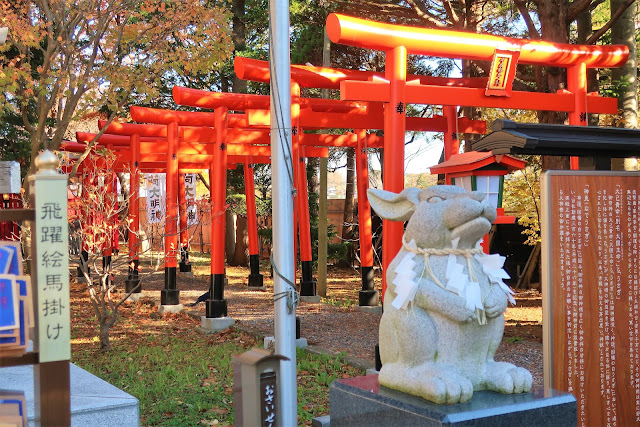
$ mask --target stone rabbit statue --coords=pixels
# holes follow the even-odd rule
[[[474,390],[491,390],[507,394],[531,391],[532,377],[527,370],[508,363],[494,361],[494,356],[503,336],[505,311],[509,300],[514,303],[512,292],[501,280],[509,277],[503,269],[504,258],[497,255],[484,255],[478,243],[489,230],[496,217],[496,210],[487,203],[481,193],[468,192],[460,187],[442,185],[424,189],[408,188],[398,194],[376,189],[368,190],[369,201],[379,216],[388,220],[407,221],[402,249],[390,264],[386,273],[387,287],[384,299],[384,313],[380,321],[379,342],[382,365],[378,382],[386,387],[422,397],[436,403],[460,403],[470,400]]]

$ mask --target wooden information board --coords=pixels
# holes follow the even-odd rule
[[[624,426],[640,424],[640,332],[639,328],[640,278],[640,173],[632,172],[549,171],[542,176],[542,241],[544,378],[545,386],[574,394],[578,407],[578,426]]]

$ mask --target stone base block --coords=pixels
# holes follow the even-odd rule
[[[379,306],[355,306],[353,307],[354,311],[369,313],[376,314],[382,314],[382,306],[377,305]]]
[[[300,293],[302,296],[311,297],[316,295],[317,294],[316,289],[317,284],[315,281],[309,280],[302,280],[300,283]]]
[[[227,329],[235,324],[235,319],[228,317],[208,318],[205,316],[201,316],[201,329],[210,333],[219,332]]]
[[[330,427],[330,416],[328,415],[324,415],[326,416],[317,417],[312,420],[312,427]]]
[[[263,344],[265,349],[274,349],[275,347],[275,340],[274,336],[268,336],[264,338]],[[308,347],[308,342],[306,338],[299,338],[295,341],[297,349],[298,348],[304,348]]]
[[[167,288],[161,290],[161,305],[180,305],[179,299],[180,291],[176,289],[165,289]],[[175,282],[175,275],[172,280]],[[167,275],[165,272],[165,279]],[[175,268],[174,271],[175,274]]]
[[[321,302],[321,298],[319,295],[309,296],[305,296],[301,295],[300,297],[300,301],[305,302],[317,303]]]
[[[365,371],[366,373],[366,375],[376,375],[380,372],[374,368],[370,368]]]
[[[160,305],[158,311],[159,314],[162,315],[168,313],[177,313],[181,312],[184,308],[185,307],[181,304],[176,304],[178,305]]]
[[[248,277],[248,285],[249,289],[262,288],[264,288],[264,284],[263,275],[261,274],[250,274]]]
[[[194,277],[194,272],[192,271],[179,271],[179,273],[178,273],[180,277]]]
[[[529,393],[507,395],[486,391],[475,392],[471,400],[465,404],[440,405],[429,402],[421,398],[385,388],[379,385],[377,375],[366,376],[334,381],[330,387],[331,427],[350,426],[370,426],[389,427],[414,425],[427,426],[446,426],[503,427],[520,425],[525,426],[575,426],[577,422],[577,408],[575,398],[570,394],[553,390],[535,390]]]
[[[134,303],[138,301],[143,297],[145,296],[145,293],[143,292],[137,292],[139,293],[134,293],[130,294],[126,301],[127,302],[129,302]]]
[[[98,427],[133,426],[139,426],[139,419],[138,400],[132,396],[73,364],[70,364],[70,392],[71,414],[71,427],[93,426]],[[29,426],[40,425],[39,419],[35,419],[34,402],[34,383],[32,366],[17,366],[15,367],[0,368],[0,389],[23,391],[27,402],[27,414]]]
[[[379,302],[379,294],[377,290],[359,290],[359,306],[378,306]]]

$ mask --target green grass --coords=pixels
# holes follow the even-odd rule
[[[321,298],[321,302],[332,306],[348,308],[357,304],[355,301],[350,299],[351,298],[337,298],[333,296],[324,298]]]
[[[171,334],[151,335],[141,339],[127,350],[123,350],[121,346],[114,346],[114,350],[106,354],[96,353],[94,348],[89,348],[85,351],[74,350],[74,363],[139,399],[141,425],[156,426],[216,425],[234,425],[232,355],[242,353],[255,344],[255,340],[245,334],[233,331],[227,334],[221,339],[203,337],[189,342]],[[363,374],[362,371],[348,366],[341,357],[312,354],[298,349],[298,424],[310,424],[312,418],[329,412],[328,401],[328,386],[335,379]]]

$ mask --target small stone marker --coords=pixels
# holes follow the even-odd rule
[[[18,162],[14,161],[0,161],[0,194],[19,194],[20,192],[21,181],[20,172],[20,166]]]
[[[274,354],[269,350],[254,348],[244,353],[233,357],[234,372],[234,396],[235,426],[257,426],[268,427],[279,426],[281,422],[278,412],[278,397],[277,393],[281,360],[289,360],[286,357]]]

